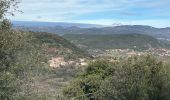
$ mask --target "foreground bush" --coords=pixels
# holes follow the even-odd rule
[[[31,34],[26,32],[16,31],[8,29],[0,29],[0,100],[16,100],[14,99],[22,96],[26,97],[25,95],[29,94],[28,91],[28,89],[24,90],[23,87],[25,87],[25,88],[32,84],[32,79],[35,74],[40,74],[41,72],[39,71],[43,71],[43,64],[40,63],[44,61],[43,60],[42,55],[44,58],[46,57],[41,54],[41,50],[39,50],[39,48],[35,43],[33,40],[34,40],[34,36]],[[20,99],[15,99],[18,100]]]
[[[98,61],[91,63],[84,73],[79,74],[75,79],[75,80],[71,81],[69,85],[63,89],[63,93],[69,98],[83,100],[170,100],[170,82],[169,78],[168,73],[166,70],[166,66],[161,62],[158,61],[150,56],[146,56],[142,57],[135,57],[116,63],[111,63],[103,61]]]

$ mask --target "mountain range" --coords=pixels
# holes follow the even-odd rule
[[[83,28],[91,28],[95,27],[99,28],[100,27],[104,27],[101,25],[93,24],[89,24],[75,23],[61,22],[44,22],[30,21],[12,21],[13,26],[16,27],[44,27],[42,28],[47,27],[56,27],[60,26],[64,28],[72,27],[73,26]]]
[[[125,25],[117,26],[111,27],[113,26],[107,27],[105,27],[101,25],[89,24],[71,23],[59,23],[41,22],[31,22],[17,21],[13,21],[13,27],[18,29],[27,30],[25,31],[43,32],[54,33],[59,35],[70,34],[129,34],[133,33],[140,34],[149,35],[158,39],[163,40],[170,41],[170,27],[164,28],[157,28],[149,26],[139,25]]]
[[[155,48],[169,48],[170,46],[170,27],[164,28],[158,28],[150,26],[138,25],[125,25],[105,27],[101,25],[86,24],[68,23],[60,23],[40,22],[18,22],[14,21],[13,23],[13,27],[14,29],[18,29],[26,31],[40,32],[44,32],[56,34],[61,36],[70,41],[74,44],[80,47],[84,47],[87,49],[102,49],[123,48],[128,48],[142,50],[142,49]]]

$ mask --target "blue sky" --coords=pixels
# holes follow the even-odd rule
[[[148,25],[156,27],[170,27],[170,0],[22,0],[20,4],[19,5],[20,9],[25,13],[18,13],[13,17],[9,17],[13,20],[20,21],[36,21],[55,22],[65,22],[86,23],[94,24],[111,25],[115,25],[119,24],[124,25]]]

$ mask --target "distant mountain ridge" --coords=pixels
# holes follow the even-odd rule
[[[104,27],[101,25],[93,24],[89,24],[75,23],[61,22],[43,22],[29,21],[12,21],[13,26],[16,27],[22,27],[20,26],[29,27],[56,27],[60,26],[64,28],[73,27],[85,28],[100,27]]]
[[[53,33],[61,35],[68,34],[128,34],[135,33],[140,34],[149,35],[158,39],[165,40],[170,39],[170,29],[169,27],[165,28],[157,28],[149,26],[139,25],[125,25],[110,27],[106,27],[99,25],[87,24],[69,23],[57,23],[39,22],[18,22],[14,21],[13,23],[13,27],[15,28],[24,30],[29,31],[40,32],[44,32]]]

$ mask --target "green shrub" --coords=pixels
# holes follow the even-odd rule
[[[121,61],[117,63],[111,63],[103,61],[98,61],[91,63],[84,73],[77,76],[75,80],[77,80],[72,82],[66,87],[63,90],[64,95],[65,95],[70,98],[77,98],[86,97],[87,100],[169,100],[170,98],[170,82],[168,74],[163,63],[158,61],[154,58],[150,56],[145,56],[141,57],[135,57],[129,58],[126,60]]]

